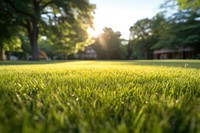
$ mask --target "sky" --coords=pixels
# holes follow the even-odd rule
[[[89,31],[93,36],[97,36],[102,30],[105,27],[111,28],[115,31],[120,31],[122,35],[122,38],[127,39],[129,39],[129,28],[134,25],[134,23],[138,20],[145,18],[152,18],[155,14],[159,12],[159,8],[160,4],[164,3],[165,0],[90,0],[91,3],[96,5],[97,6],[95,12],[96,12],[94,16],[94,25],[95,31]]]

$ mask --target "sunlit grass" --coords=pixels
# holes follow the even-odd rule
[[[0,133],[13,132],[22,132],[26,133],[37,132],[107,132],[148,132],[156,133],[163,132],[169,133],[186,132],[200,132],[200,68],[199,61],[168,61],[172,63],[170,64],[165,61],[163,65],[161,61],[94,61],[73,61],[69,62],[49,62],[45,63],[35,62],[25,65],[25,62],[6,62],[1,64],[0,69]]]

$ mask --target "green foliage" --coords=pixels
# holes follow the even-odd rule
[[[43,38],[39,39],[39,42],[38,43],[41,51],[46,51],[44,52],[48,55],[46,56],[53,58],[54,55],[55,57],[58,53],[59,52],[55,49],[57,49],[56,45],[53,45],[52,42],[48,41],[50,40],[41,39]]]
[[[75,1],[73,0],[65,2],[63,1],[59,1],[55,2],[56,6],[51,8],[54,17],[50,17],[48,20],[47,26],[50,26],[50,30],[48,32],[46,31],[44,32],[47,37],[53,44],[57,45],[56,47],[59,52],[59,53],[68,54],[68,55],[74,53],[88,45],[92,43],[87,34],[87,29],[92,26],[92,17],[93,19],[92,13],[95,7],[95,6],[91,4],[90,5],[88,1],[78,0]],[[49,11],[48,7],[46,10]],[[68,14],[68,16],[65,15]]]
[[[130,28],[130,36],[131,40],[129,41],[129,45],[130,51],[132,51],[130,59],[131,58],[145,59],[152,58],[152,52],[150,48],[151,48],[155,41],[156,40],[154,36],[153,35],[153,31],[152,20],[151,20],[147,18],[145,19],[139,20],[131,27]]]
[[[193,11],[198,10],[200,9],[200,0],[178,0],[178,3],[181,9],[191,9],[191,7]]]
[[[177,61],[148,61],[100,62],[93,61],[81,62],[6,62],[0,66],[0,102],[0,132],[5,133],[11,132],[22,133],[31,132],[38,133],[48,132],[46,133],[61,132],[110,132],[123,133],[128,132],[159,133],[159,132],[168,133],[175,133],[179,132],[184,133],[196,133],[200,132],[199,124],[200,122],[199,110],[200,102],[200,93],[199,88],[200,80],[199,69],[190,68],[194,65],[199,68],[200,61]],[[172,65],[171,67],[163,66],[164,65]]]
[[[18,1],[12,0],[0,0],[0,5],[4,10],[5,14],[10,14],[10,19],[16,22],[17,26],[21,26],[27,31],[27,35],[31,48],[32,56],[33,60],[39,60],[39,52],[38,45],[37,40],[38,42],[39,35],[45,35],[53,42],[57,45],[61,45],[60,50],[66,49],[69,51],[76,49],[78,45],[84,45],[88,38],[86,32],[88,27],[92,27],[93,12],[95,5],[90,4],[88,0],[43,0],[38,1],[38,0],[27,1],[27,0]],[[55,39],[54,35],[58,37]],[[66,42],[65,36],[68,40]],[[73,35],[70,34],[73,32]]]
[[[83,28],[81,26],[83,25],[76,23],[74,23],[70,25],[66,22],[63,22],[56,26],[51,26],[51,29],[44,35],[47,35],[47,41],[51,42],[51,44],[55,45],[54,48],[55,48],[55,52],[62,54],[64,54],[68,55],[73,54],[79,51],[79,50],[84,48],[84,47],[89,45],[92,44],[93,40],[92,39],[88,37],[87,30],[86,28],[88,28],[87,26]]]
[[[126,46],[122,44],[122,39],[119,37],[121,36],[120,32],[114,32],[111,28],[107,28],[107,27],[103,29],[103,33],[96,38],[96,40],[93,46],[97,52],[98,56],[98,59],[125,59],[127,53]]]
[[[151,19],[143,19],[136,22],[130,29],[130,33],[131,39],[128,46],[130,59],[131,58],[144,59],[151,58],[152,52],[153,50],[158,49],[176,49],[183,48],[187,47],[192,48],[195,50],[195,57],[193,58],[197,58],[197,53],[200,53],[200,46],[199,48],[200,40],[200,29],[199,31],[200,25],[199,20],[200,16],[199,12],[195,12],[191,10],[180,10],[168,17],[166,17],[166,14],[162,12],[157,14]]]
[[[4,50],[7,51],[13,52],[13,51],[17,52],[21,52],[22,51],[21,46],[21,42],[19,38],[15,36],[16,37],[13,37],[9,40],[4,41]]]
[[[20,42],[18,38],[17,37],[19,33],[20,29],[17,25],[16,20],[12,18],[13,16],[14,15],[9,12],[6,11],[9,10],[5,7],[4,2],[0,1],[1,2],[0,7],[1,11],[0,9],[0,60],[3,60],[3,51],[10,51],[8,52],[16,51],[20,51]]]
[[[199,46],[198,45],[200,41],[199,31],[198,29],[200,28],[199,21],[197,18],[199,18],[199,14],[186,10],[188,11],[180,11],[174,14],[173,15],[169,20],[164,20],[164,30],[160,31],[159,38],[160,40],[152,47],[153,49],[160,48],[170,48],[174,49],[182,47],[191,47],[196,49],[197,51]]]

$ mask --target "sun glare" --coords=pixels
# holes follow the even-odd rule
[[[97,29],[89,28],[88,27],[87,32],[90,36],[91,37],[98,37],[102,32],[103,31],[98,29],[97,31]]]

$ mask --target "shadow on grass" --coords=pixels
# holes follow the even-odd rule
[[[153,66],[162,66],[177,67],[192,68],[196,68],[200,69],[200,60],[137,60],[128,62],[126,62],[130,65],[138,65]]]
[[[101,62],[108,62],[108,64],[114,62],[112,63],[117,63],[114,65],[136,65],[153,66],[165,66],[174,67],[191,68],[195,68],[200,69],[200,60],[116,60],[99,60],[95,61],[95,60],[90,61],[86,60],[67,60],[65,61],[0,61],[0,66],[5,65],[37,65],[54,64],[70,62],[80,62],[82,64],[84,61],[85,63],[83,64],[87,65],[93,64],[98,63],[96,64],[100,63],[101,66]]]
[[[0,66],[5,65],[35,65],[50,64],[63,63],[67,61],[0,61]]]

